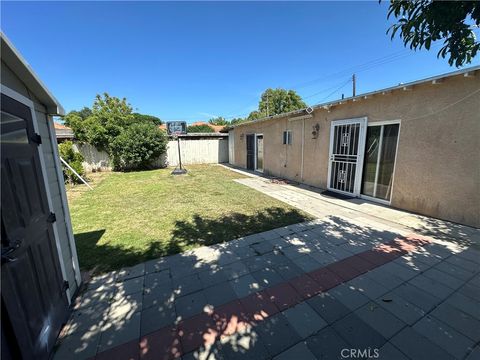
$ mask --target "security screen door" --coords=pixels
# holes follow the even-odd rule
[[[363,157],[365,138],[365,131],[367,120],[366,118],[331,121],[330,148],[328,180],[328,189],[354,196],[360,196],[361,180],[361,172],[363,161]]]

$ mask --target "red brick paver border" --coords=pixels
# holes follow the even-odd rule
[[[182,320],[178,325],[165,327],[141,338],[137,348],[140,359],[160,359],[165,360],[176,359],[203,346],[207,347],[213,344],[222,336],[230,336],[262,321],[275,314],[354,278],[364,273],[389,262],[426,244],[431,242],[428,238],[414,234],[410,234],[341,260],[329,265],[301,275],[295,278],[272,287],[249,295],[241,299],[229,302],[218,307],[209,313],[204,313]],[[135,344],[131,342],[116,347],[96,355],[96,360],[105,359],[113,355],[117,359],[138,359],[133,348]]]

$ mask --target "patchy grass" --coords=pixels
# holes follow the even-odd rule
[[[219,166],[209,165],[188,167],[189,171],[187,175],[173,177],[170,173],[171,169],[124,173],[101,173],[90,177],[95,190],[89,192],[84,185],[69,190],[70,208],[80,264],[83,270],[102,272],[136,264],[149,259],[181,252],[198,246],[215,244],[243,236],[307,220],[310,216],[286,204],[233,181],[242,175]]]

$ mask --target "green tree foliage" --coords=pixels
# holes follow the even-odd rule
[[[72,111],[64,117],[65,123],[72,128],[77,140],[91,144],[100,150],[106,151],[112,159],[115,170],[131,170],[148,168],[153,161],[165,152],[167,140],[165,134],[157,127],[162,123],[160,119],[154,116],[136,113],[132,113],[132,108],[125,98],[121,99],[105,93],[101,95],[97,95],[91,109],[85,108],[80,111]]]
[[[244,118],[240,118],[241,117],[237,118],[233,118],[230,122],[231,125],[233,125],[241,123],[246,121],[248,119]]]
[[[138,122],[151,123],[158,126],[162,124],[163,123],[160,118],[150,115],[143,114],[137,113],[133,113],[134,121],[138,123]]]
[[[257,110],[255,110],[250,113],[246,119],[247,121],[251,121],[259,119],[267,116],[266,113],[261,112]]]
[[[92,115],[84,121],[87,131],[88,142],[99,149],[111,152],[110,146],[117,136],[121,134],[124,129],[133,124],[134,117],[132,113],[132,108],[127,102],[125,98],[121,99],[116,97],[112,97],[104,92],[103,96],[97,95],[92,107]]]
[[[229,125],[230,123],[229,121],[224,118],[220,116],[220,117],[213,118],[209,120],[209,123],[213,125],[217,125],[222,126]]]
[[[64,159],[79,175],[84,176],[85,172],[82,162],[84,161],[84,156],[80,153],[75,151],[73,147],[73,143],[70,141],[65,141],[58,145],[60,157]],[[63,166],[63,171],[64,179],[70,183],[81,183],[80,179],[69,169],[65,166]]]
[[[116,136],[111,145],[112,162],[115,170],[141,170],[151,168],[154,161],[166,151],[167,139],[165,132],[161,130],[155,124],[144,122],[133,124],[127,128],[117,136]]]
[[[390,3],[388,17],[394,16],[398,22],[391,26],[387,32],[391,32],[392,40],[398,32],[404,44],[412,49],[420,49],[424,47],[429,50],[433,41],[443,40],[443,46],[439,51],[436,57],[448,58],[448,63],[458,67],[471,62],[479,50],[480,46],[472,29],[472,25],[480,26],[480,1],[432,1],[428,0],[410,1],[401,1],[395,0]]]
[[[268,88],[262,93],[260,101],[259,100],[258,110],[252,111],[244,121],[250,121],[262,118],[268,116],[276,115],[300,109],[306,108],[307,104],[302,99],[294,90],[287,90],[279,88],[275,89]]]
[[[86,119],[93,114],[91,109],[87,107],[83,107],[81,110],[77,111],[75,110],[68,113],[63,119],[66,126],[71,127],[70,120],[73,116],[78,116],[82,121]]]
[[[275,89],[268,88],[268,89],[264,91],[261,97],[259,104],[258,111],[269,116],[280,114],[300,109],[308,107],[307,105],[301,98],[294,90],[287,90],[279,88]]]
[[[187,132],[190,133],[213,133],[214,131],[211,127],[205,124],[206,125],[198,125],[188,126],[187,128]]]

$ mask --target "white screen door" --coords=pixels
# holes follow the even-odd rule
[[[330,140],[328,179],[328,189],[331,190],[355,196],[359,196],[361,187],[361,177],[364,153],[365,133],[367,118],[352,119],[332,121],[331,127]]]

